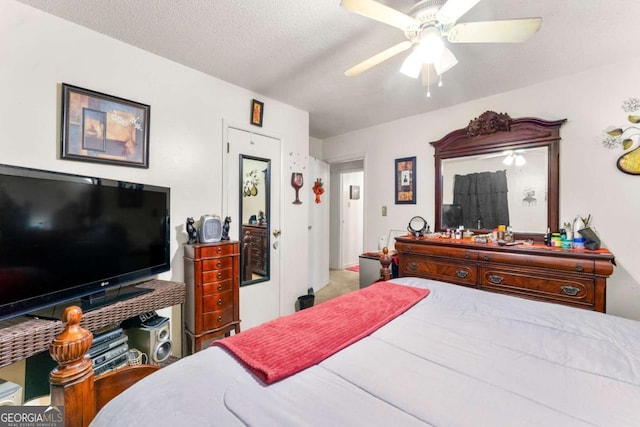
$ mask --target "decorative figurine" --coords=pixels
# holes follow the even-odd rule
[[[265,221],[265,215],[263,211],[259,211],[258,214],[257,220],[259,225],[264,225]]]
[[[186,231],[188,235],[188,244],[192,244],[197,242],[198,240],[197,231],[194,224],[195,224],[193,217],[188,217],[186,221]]]
[[[224,222],[222,230],[221,239],[222,240],[229,240],[229,232],[231,220],[231,216],[226,216]]]
[[[324,192],[323,185],[321,178],[317,178],[315,182],[313,187],[313,191],[315,195],[315,203],[321,203],[320,194],[321,196]]]

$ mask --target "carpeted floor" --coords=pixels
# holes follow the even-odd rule
[[[359,273],[346,270],[330,270],[330,280],[328,285],[322,288],[315,293],[315,299],[314,304],[318,304],[328,300],[355,290],[359,289]]]

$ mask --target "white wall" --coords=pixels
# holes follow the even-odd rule
[[[171,187],[171,219],[173,227],[171,238],[172,270],[159,278],[183,281],[182,243],[187,242],[184,223],[187,216],[198,217],[206,212],[222,215],[222,174],[223,121],[249,125],[251,98],[257,98],[264,102],[264,131],[282,140],[282,178],[283,198],[293,199],[289,170],[294,162],[296,168],[306,169],[309,145],[309,124],[308,113],[204,74],[14,1],[1,1],[0,7],[0,161],[7,164],[82,174]],[[150,105],[150,168],[142,169],[63,160],[58,159],[59,112],[60,108],[59,85],[63,82]],[[283,203],[281,215],[283,230],[281,245],[286,273],[282,275],[283,313],[293,312],[296,296],[306,293],[307,266],[307,239],[308,209],[297,209],[290,203]],[[296,263],[287,263],[286,259],[295,259]]]
[[[365,175],[365,187],[376,190],[367,193],[365,209],[365,247],[375,247],[378,238],[390,228],[403,229],[413,215],[422,215],[432,225],[434,221],[433,149],[428,143],[439,139],[449,132],[466,126],[469,121],[487,110],[507,113],[513,118],[534,116],[549,120],[569,119],[561,129],[560,158],[560,222],[572,221],[577,214],[592,214],[593,224],[599,233],[604,245],[615,255],[617,264],[607,290],[607,312],[640,320],[640,264],[637,260],[640,252],[640,240],[633,235],[640,210],[640,177],[621,173],[615,166],[617,158],[623,153],[621,149],[606,150],[601,143],[604,130],[611,126],[621,127],[629,124],[620,105],[630,97],[640,97],[637,81],[640,58],[625,58],[625,62],[462,104],[453,107],[411,117],[342,135],[323,141],[324,160],[347,157],[363,152],[367,152],[367,171],[376,171]],[[394,205],[393,159],[417,155],[417,205]],[[380,213],[383,204],[389,207],[387,217],[382,217]],[[438,96],[446,96],[446,87]]]

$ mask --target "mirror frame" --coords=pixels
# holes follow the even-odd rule
[[[551,121],[531,117],[515,119],[511,119],[508,114],[487,111],[470,122],[467,127],[455,130],[449,133],[441,139],[430,143],[435,149],[435,219],[434,232],[442,232],[442,207],[443,193],[442,160],[525,148],[548,147],[548,167],[547,226],[553,231],[557,231],[559,226],[559,155],[560,127],[565,123],[566,119]],[[538,242],[542,242],[545,230],[538,233],[525,233],[514,230],[516,239],[531,239]],[[475,234],[484,234],[493,231],[484,229],[471,229]]]
[[[271,272],[270,260],[271,237],[270,215],[271,215],[270,207],[271,201],[271,159],[263,158],[245,154],[240,154],[239,176],[240,180],[239,185],[239,209],[240,215],[239,234],[239,238],[241,246],[240,263],[240,287],[265,282],[270,280]],[[244,280],[245,270],[245,264],[247,256],[246,250],[251,251],[251,246],[255,244],[255,239],[247,238],[244,232],[244,223],[243,218],[244,200],[243,196],[244,182],[244,160],[260,161],[265,162],[266,166],[264,173],[265,186],[264,190],[266,223],[265,236],[266,242],[265,261],[266,271],[264,276],[254,279],[248,280]]]

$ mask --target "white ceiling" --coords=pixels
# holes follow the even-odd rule
[[[182,64],[306,111],[310,112],[310,136],[326,138],[373,125],[425,112],[604,65],[623,61],[626,55],[637,56],[640,31],[640,0],[483,0],[457,22],[466,22],[527,17],[543,17],[542,28],[533,38],[522,44],[453,44],[449,46],[461,62],[444,75],[444,87],[433,87],[431,99],[425,97],[425,89],[420,82],[400,74],[398,70],[407,51],[356,77],[344,77],[345,70],[367,58],[406,39],[399,30],[340,8],[339,0],[21,0],[19,1]],[[406,14],[415,2],[411,0],[379,0]]]

